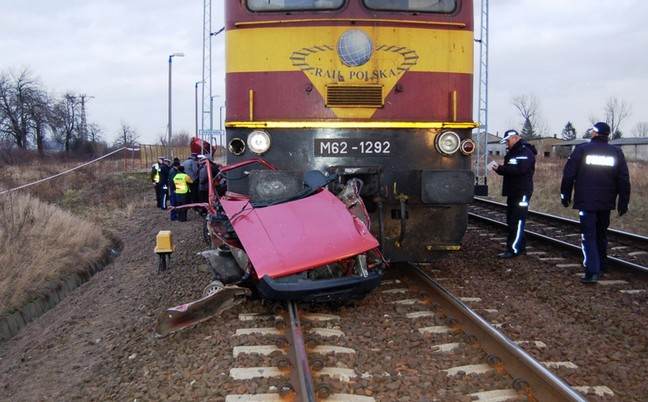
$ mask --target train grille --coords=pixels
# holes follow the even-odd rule
[[[383,102],[382,85],[327,85],[327,98],[326,107],[366,107],[375,108],[383,106]]]

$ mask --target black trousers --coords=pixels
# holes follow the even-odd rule
[[[190,189],[190,193],[188,203],[196,203],[200,202],[199,195],[199,184],[197,178],[194,182],[189,185]]]
[[[166,207],[163,203],[163,201],[166,202],[166,197],[164,197],[165,190],[163,188],[163,183],[155,183],[155,187],[154,185],[156,196],[156,203],[157,207],[163,209]]]
[[[189,198],[191,193],[180,194],[176,193],[175,196],[175,200],[176,206],[181,206],[190,203],[191,201]],[[184,222],[187,221],[187,210],[188,209],[184,208],[177,211],[177,215],[178,221]]]
[[[526,245],[526,240],[524,232],[528,209],[530,196],[522,195],[524,196],[509,196],[507,199],[507,223],[508,227],[507,246],[508,251],[515,254],[520,254],[525,251]]]
[[[581,210],[579,213],[581,233],[581,246],[584,258],[583,264],[585,267],[587,276],[597,275],[606,270],[607,252],[607,231],[610,221],[610,210],[596,211],[589,211]]]

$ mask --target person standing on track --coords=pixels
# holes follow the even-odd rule
[[[525,252],[526,244],[524,230],[529,204],[533,191],[533,177],[535,170],[535,156],[537,152],[534,146],[524,141],[516,130],[507,130],[500,142],[507,144],[507,153],[504,159],[504,164],[500,165],[494,161],[489,164],[490,168],[503,178],[502,195],[507,197],[507,217],[508,233],[506,250],[497,256],[506,259],[515,257]]]
[[[175,189],[175,196],[176,206],[181,206],[192,202],[190,198],[191,194],[190,186],[193,182],[192,178],[184,172],[184,166],[180,165],[178,168],[178,173],[174,175],[173,181]],[[184,222],[187,221],[187,208],[183,208],[178,210],[178,221]]]
[[[610,221],[610,211],[616,208],[620,217],[628,211],[631,188],[628,168],[623,152],[620,148],[608,144],[610,129],[609,125],[603,122],[597,122],[592,129],[592,138],[590,142],[576,146],[565,165],[561,186],[561,203],[568,208],[572,199],[572,190],[574,190],[574,199],[573,208],[579,210],[581,234],[581,246],[584,257],[585,276],[580,281],[586,284],[595,284],[604,272],[607,258],[607,231]]]

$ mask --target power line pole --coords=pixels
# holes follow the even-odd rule
[[[93,96],[89,96],[85,94],[79,95],[81,102],[81,114],[80,133],[82,141],[86,143],[88,136],[87,124],[86,111],[85,105],[86,103],[86,98],[91,99],[96,98]]]
[[[488,83],[489,74],[488,70],[489,44],[489,0],[481,0],[481,20],[480,39],[475,39],[480,45],[479,84],[478,119],[479,124],[478,133],[478,142],[477,151],[474,160],[474,170],[476,181],[476,195],[483,195],[479,189],[485,189],[479,186],[487,186],[488,144]]]
[[[207,107],[209,107],[210,101],[212,82],[211,59],[211,18],[212,0],[203,0],[203,39],[202,80],[201,111],[201,134],[204,135],[206,115],[210,113]],[[206,87],[207,85],[210,91],[206,92]]]

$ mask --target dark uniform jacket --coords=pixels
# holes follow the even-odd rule
[[[630,185],[628,167],[622,150],[607,143],[607,137],[595,137],[588,143],[576,146],[565,165],[561,187],[561,198],[569,202],[572,196],[572,190],[575,186],[573,209],[589,211],[611,210],[615,209],[617,196],[619,209],[627,209],[630,195]]]
[[[525,195],[529,197],[533,194],[533,177],[535,170],[535,156],[537,152],[534,146],[523,140],[519,140],[507,153],[504,159],[504,164],[498,167],[496,172],[503,177],[502,195],[509,197],[521,197]]]
[[[164,185],[166,185],[168,181],[169,177],[170,169],[169,165],[163,164],[161,165],[160,166],[160,183]]]

